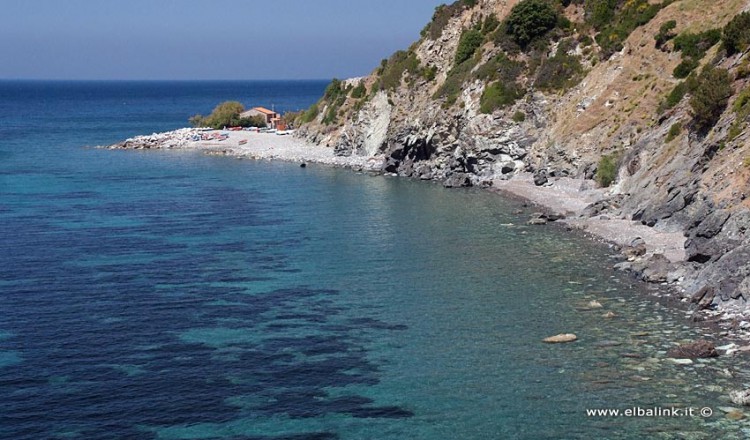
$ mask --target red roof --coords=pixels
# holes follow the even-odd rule
[[[251,110],[253,110],[269,115],[276,115],[276,112],[273,111],[263,107],[255,107]]]

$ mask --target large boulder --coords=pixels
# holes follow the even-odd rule
[[[715,346],[712,342],[705,340],[699,340],[694,342],[678,346],[668,351],[667,356],[672,358],[681,359],[688,359],[709,358],[718,357],[718,353]]]

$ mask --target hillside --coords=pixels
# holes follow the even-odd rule
[[[750,113],[750,14],[740,14],[750,8],[750,2],[742,0],[616,1],[489,0],[463,1],[439,7],[417,43],[385,60],[368,78],[332,82],[322,100],[301,117],[304,124],[299,133],[311,141],[334,148],[338,154],[382,157],[384,171],[415,178],[443,181],[446,186],[489,185],[523,171],[534,173],[539,183],[562,176],[591,179],[610,188],[610,201],[590,210],[591,214],[638,220],[651,227],[687,235],[687,261],[674,264],[669,270],[688,274],[681,280],[685,293],[703,306],[743,306],[750,297],[750,199],[750,133],[747,126]]]

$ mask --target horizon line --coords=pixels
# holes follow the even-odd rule
[[[335,78],[342,79],[342,80],[347,78],[330,77],[332,78],[304,78],[286,79],[282,78],[268,79],[108,79],[64,78],[0,78],[0,82],[18,82],[22,81],[35,82],[125,82],[250,82],[254,81],[261,82],[278,82],[311,81],[330,81]]]

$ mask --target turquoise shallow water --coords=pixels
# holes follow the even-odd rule
[[[0,154],[0,438],[319,439],[435,439],[744,438],[743,423],[729,423],[722,413],[728,391],[748,381],[745,372],[729,360],[712,360],[681,367],[666,359],[665,352],[673,343],[698,338],[704,330],[688,326],[682,314],[667,310],[649,298],[650,290],[612,271],[612,251],[554,227],[528,227],[518,204],[479,190],[446,190],[437,185],[312,166],[302,169],[292,164],[243,161],[183,152],[129,152],[80,148],[95,143],[113,142],[135,130],[154,131],[180,125],[188,103],[207,102],[225,85],[186,85],[172,106],[148,85],[115,85],[126,90],[68,91],[6,90]],[[586,408],[711,407],[716,414],[709,418],[591,418]],[[133,122],[112,128],[114,92],[140,96]],[[581,340],[569,345],[542,345],[542,338],[562,332],[575,332]],[[77,94],[86,92],[101,111],[76,112]],[[45,112],[29,121],[10,111],[28,104],[27,115],[55,106],[71,113]],[[248,100],[262,93],[245,83]],[[602,309],[587,309],[591,300],[600,301]],[[310,95],[325,84],[310,83]]]

